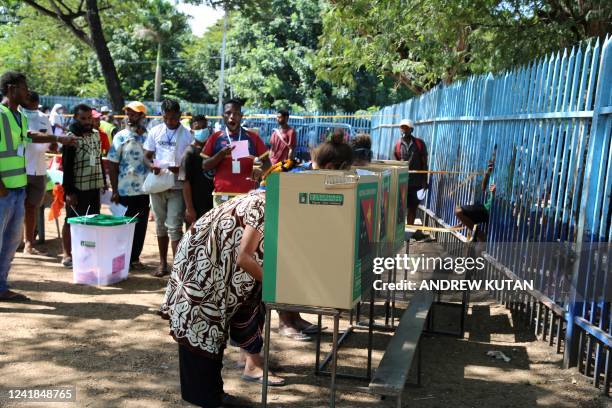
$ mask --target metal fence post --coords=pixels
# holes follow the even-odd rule
[[[578,344],[579,330],[575,323],[575,318],[580,315],[583,302],[588,301],[584,292],[584,285],[589,269],[590,243],[600,241],[602,237],[598,227],[597,212],[601,209],[599,205],[606,181],[604,165],[606,152],[605,146],[609,146],[610,136],[606,130],[606,121],[612,98],[612,41],[606,40],[603,47],[599,69],[598,82],[589,141],[588,154],[583,180],[582,197],[589,197],[580,208],[576,240],[576,246],[577,258],[572,271],[572,281],[569,306],[566,315],[567,324],[563,367],[567,368],[577,366],[579,353]]]

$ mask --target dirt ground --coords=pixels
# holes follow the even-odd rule
[[[128,280],[109,287],[92,287],[71,284],[72,272],[60,266],[60,246],[54,224],[48,223],[44,248],[56,256],[46,257],[17,255],[9,278],[13,287],[34,299],[30,304],[0,303],[1,332],[0,337],[0,389],[75,385],[77,390],[77,403],[16,403],[0,398],[0,406],[11,407],[173,407],[192,406],[181,401],[178,372],[177,346],[168,334],[167,323],[155,314],[163,295],[166,279],[151,278],[147,272],[131,272]],[[423,383],[421,387],[407,387],[403,396],[404,406],[421,408],[448,407],[611,407],[609,398],[603,396],[574,370],[560,370],[561,356],[544,342],[539,341],[520,324],[515,324],[511,313],[482,293],[473,296],[466,324],[467,331],[464,339],[442,336],[426,336],[423,340]],[[327,407],[329,378],[313,376],[315,342],[297,342],[279,337],[276,332],[277,316],[273,312],[272,363],[280,366],[288,386],[269,389],[269,404],[274,407]],[[226,391],[246,398],[259,406],[261,386],[240,381],[240,370],[235,368],[238,352],[230,346],[225,359],[224,378]],[[358,330],[340,350],[339,372],[364,373],[366,361],[366,331]],[[395,402],[348,389],[352,386],[367,386],[366,382],[338,379],[337,407],[393,407]],[[153,267],[157,264],[157,248],[151,222],[142,261]],[[376,332],[374,338],[373,368],[377,367],[390,337],[390,333]],[[330,350],[332,320],[324,318],[323,349]],[[513,359],[508,363],[485,356],[488,350],[500,350]],[[457,322],[451,316],[456,311],[438,309],[448,322]],[[348,319],[341,319],[341,328],[347,327]],[[315,322],[314,315],[306,317]]]

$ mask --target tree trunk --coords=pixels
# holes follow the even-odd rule
[[[113,111],[117,112],[121,112],[124,106],[124,100],[119,78],[115,65],[107,45],[104,35],[98,9],[97,0],[87,0],[87,19],[90,31],[91,41],[98,58],[109,96]]]
[[[156,66],[155,76],[154,93],[154,101],[158,103],[161,99],[162,72],[161,64],[162,50],[162,43],[160,40],[158,43],[157,55]]]

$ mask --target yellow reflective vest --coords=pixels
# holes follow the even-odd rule
[[[112,133],[116,128],[116,126],[112,123],[102,120],[100,122],[100,129],[108,135],[110,143],[112,144],[113,135]]]
[[[28,129],[27,118],[22,112],[18,112],[21,116],[21,128],[10,109],[4,105],[0,103],[0,178],[6,188],[24,188],[27,184],[27,178],[25,164],[25,147]]]

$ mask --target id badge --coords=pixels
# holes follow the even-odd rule
[[[238,160],[233,160],[232,163],[232,173],[235,174],[240,174],[241,170],[240,161]]]
[[[97,166],[96,165],[96,159],[94,154],[92,154],[94,153],[90,154],[90,163],[89,163],[91,167]]]
[[[17,155],[21,157],[25,156],[24,155],[24,146],[25,145],[21,144],[19,145],[18,146],[17,151]]]

